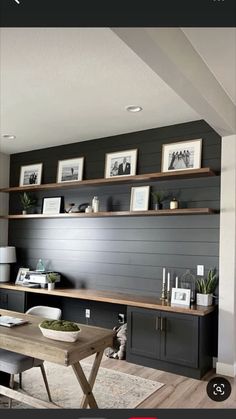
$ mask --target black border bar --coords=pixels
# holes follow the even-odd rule
[[[176,27],[180,26],[185,27],[227,27],[236,27],[236,0],[0,0],[0,26],[3,27]]]

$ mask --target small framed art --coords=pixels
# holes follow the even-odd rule
[[[43,198],[42,207],[42,214],[52,214],[50,215],[57,214],[63,212],[64,201],[63,197],[51,197],[47,198]]]
[[[42,172],[42,163],[40,163],[38,164],[29,165],[25,166],[21,166],[20,179],[19,186],[22,186],[39,185],[41,184]]]
[[[142,186],[140,187],[132,187],[131,191],[130,210],[131,211],[147,211],[149,206],[149,202],[150,186]]]
[[[136,174],[137,156],[137,149],[132,149],[134,150],[128,150],[106,154],[105,169],[105,178],[109,178],[127,176],[131,176]]]
[[[191,291],[190,289],[176,288],[172,288],[171,299],[171,306],[183,307],[188,308],[190,307],[190,303]]]
[[[25,277],[27,273],[28,271],[29,273],[29,268],[19,268],[16,279],[15,284],[19,285],[23,285],[24,279],[25,281]]]
[[[162,149],[162,172],[176,171],[180,170],[184,170],[197,169],[201,167],[201,159],[202,139],[195,139],[197,140],[182,141],[169,144],[163,144]]]
[[[82,180],[83,174],[84,157],[79,157],[81,158],[76,158],[64,160],[60,160],[58,163],[57,178],[57,182],[60,183],[78,181]]]

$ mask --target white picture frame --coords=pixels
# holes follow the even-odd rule
[[[61,213],[63,208],[63,197],[45,197],[47,198],[43,198],[42,205],[42,214],[46,214],[50,215],[57,214]]]
[[[104,177],[107,178],[121,177],[132,176],[136,174],[137,158],[137,149],[133,149],[129,150],[126,150],[118,152],[110,153],[106,153],[105,166],[105,172]]]
[[[29,268],[25,268],[21,267],[22,268],[19,268],[15,282],[16,285],[23,285],[24,279],[25,281],[25,277],[27,273],[28,271],[29,273]]]
[[[30,186],[39,185],[41,184],[42,174],[42,169],[43,165],[42,163],[38,163],[38,164],[27,165],[25,166],[21,166],[20,177],[19,186],[22,187],[26,187]]]
[[[147,211],[149,207],[149,206],[150,186],[143,186],[139,187],[132,187],[131,190],[130,209],[130,211]]]
[[[183,170],[199,169],[201,166],[202,139],[194,139],[196,140],[182,141],[169,144],[162,144],[162,161],[161,172],[171,172]]]
[[[84,157],[79,157],[77,158],[61,160],[58,161],[57,176],[57,183],[61,183],[72,182],[81,181],[83,177]]]
[[[190,289],[178,288],[172,288],[171,297],[171,306],[181,307],[185,308],[189,308],[190,306],[191,291]]]

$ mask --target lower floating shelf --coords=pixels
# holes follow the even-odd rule
[[[14,215],[0,216],[1,219],[23,219],[62,218],[88,218],[111,217],[120,217],[133,216],[131,217],[140,216],[162,216],[185,215],[207,215],[217,213],[218,211],[208,208],[187,208],[183,209],[172,209],[174,210],[168,209],[159,210],[137,211],[99,212],[97,213],[72,213],[66,214],[68,213],[52,214],[33,214],[21,215],[23,214]]]

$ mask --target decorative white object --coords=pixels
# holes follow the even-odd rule
[[[97,196],[94,196],[93,200],[92,201],[92,209],[94,213],[99,212],[99,201]]]
[[[55,283],[48,283],[48,288],[49,292],[50,290],[54,290],[55,288]]]
[[[40,324],[39,323],[39,327],[43,335],[48,338],[54,340],[62,341],[67,342],[74,342],[78,339],[80,331],[81,330],[75,331],[59,331],[48,329],[42,328]]]
[[[178,288],[172,288],[171,299],[171,306],[182,307],[189,308],[190,306],[190,297],[191,291],[190,289]]]
[[[11,246],[3,246],[5,247],[0,247],[0,282],[9,282],[10,280],[10,264],[16,262],[16,254],[15,247]]]
[[[166,268],[163,268],[163,285],[165,285],[165,278],[166,272]]]
[[[170,202],[170,209],[177,209],[178,207],[178,200],[177,202],[176,198],[173,198]]]
[[[167,280],[167,292],[170,291],[170,274],[168,271]]]
[[[205,294],[197,293],[196,298],[197,305],[206,306],[211,306],[212,304],[213,298],[213,294]]]
[[[176,276],[175,283],[175,288],[178,288],[178,276]]]

